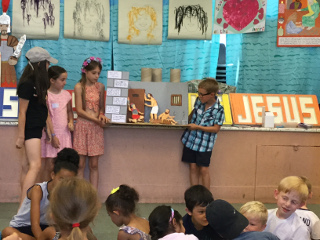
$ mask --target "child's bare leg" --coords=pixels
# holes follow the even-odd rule
[[[46,159],[45,166],[45,181],[49,181],[51,178],[51,172],[53,171],[54,165],[54,159],[52,158],[46,158],[45,161]]]
[[[22,202],[26,196],[27,191],[30,187],[34,185],[37,176],[40,170],[41,166],[41,144],[40,139],[34,138],[26,141],[25,142],[25,146],[26,154],[29,165],[29,169],[22,183],[21,190],[21,192],[20,207]]]
[[[90,181],[93,186],[97,189],[98,189],[99,174],[98,169],[98,164],[99,156],[93,156],[89,157],[89,163],[90,177]]]
[[[23,240],[35,240],[35,238],[29,235],[22,233],[16,229],[12,227],[7,227],[1,232],[2,236],[2,239],[4,239],[4,238],[9,236],[14,233],[15,233]]]
[[[199,183],[199,169],[197,165],[195,164],[197,163],[191,163],[189,164],[190,168],[190,180],[191,186],[196,185],[200,184]]]
[[[209,167],[206,167],[200,166],[200,178],[201,176],[203,186],[205,186],[209,191],[210,189],[210,180]]]
[[[85,164],[86,160],[86,156],[84,155],[80,155],[79,157],[79,161],[78,176],[79,178],[83,178],[84,174]]]

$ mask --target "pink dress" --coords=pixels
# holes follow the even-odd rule
[[[46,141],[46,134],[44,131],[41,140],[41,150],[42,158],[52,158],[56,157],[58,152],[64,148],[72,148],[71,134],[68,128],[68,121],[67,106],[71,99],[71,96],[69,92],[63,89],[59,94],[55,94],[48,91],[48,97],[47,99],[48,109],[53,125],[54,132],[59,140],[60,144],[60,148],[54,148],[51,144]]]

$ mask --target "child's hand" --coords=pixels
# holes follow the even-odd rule
[[[193,123],[189,124],[185,126],[190,130],[197,130],[199,126]]]
[[[59,148],[60,147],[60,143],[59,139],[55,136],[53,136],[52,139],[51,143],[54,148]]]
[[[23,147],[25,140],[24,138],[19,137],[16,141],[16,148],[21,149]]]
[[[68,124],[68,127],[69,131],[73,132],[74,130],[74,126],[73,122],[70,121]]]

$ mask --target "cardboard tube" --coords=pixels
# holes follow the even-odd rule
[[[181,70],[179,69],[170,69],[170,82],[180,82],[181,80]]]
[[[155,68],[153,69],[152,70],[152,82],[161,82],[162,80],[162,69],[160,68]]]
[[[151,82],[152,80],[152,69],[150,68],[141,68],[141,82]]]

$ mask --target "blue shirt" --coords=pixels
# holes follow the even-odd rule
[[[220,103],[219,99],[216,96],[216,101],[214,105],[210,107],[205,111],[205,102],[204,104],[197,98],[194,105],[194,108],[191,120],[191,123],[198,125],[207,127],[211,126],[218,125],[222,126],[224,121],[224,110]],[[192,130],[187,129],[182,136],[182,143],[188,148],[194,151],[203,152],[207,152],[212,151],[214,145],[217,137],[217,133],[212,133],[199,130]]]

